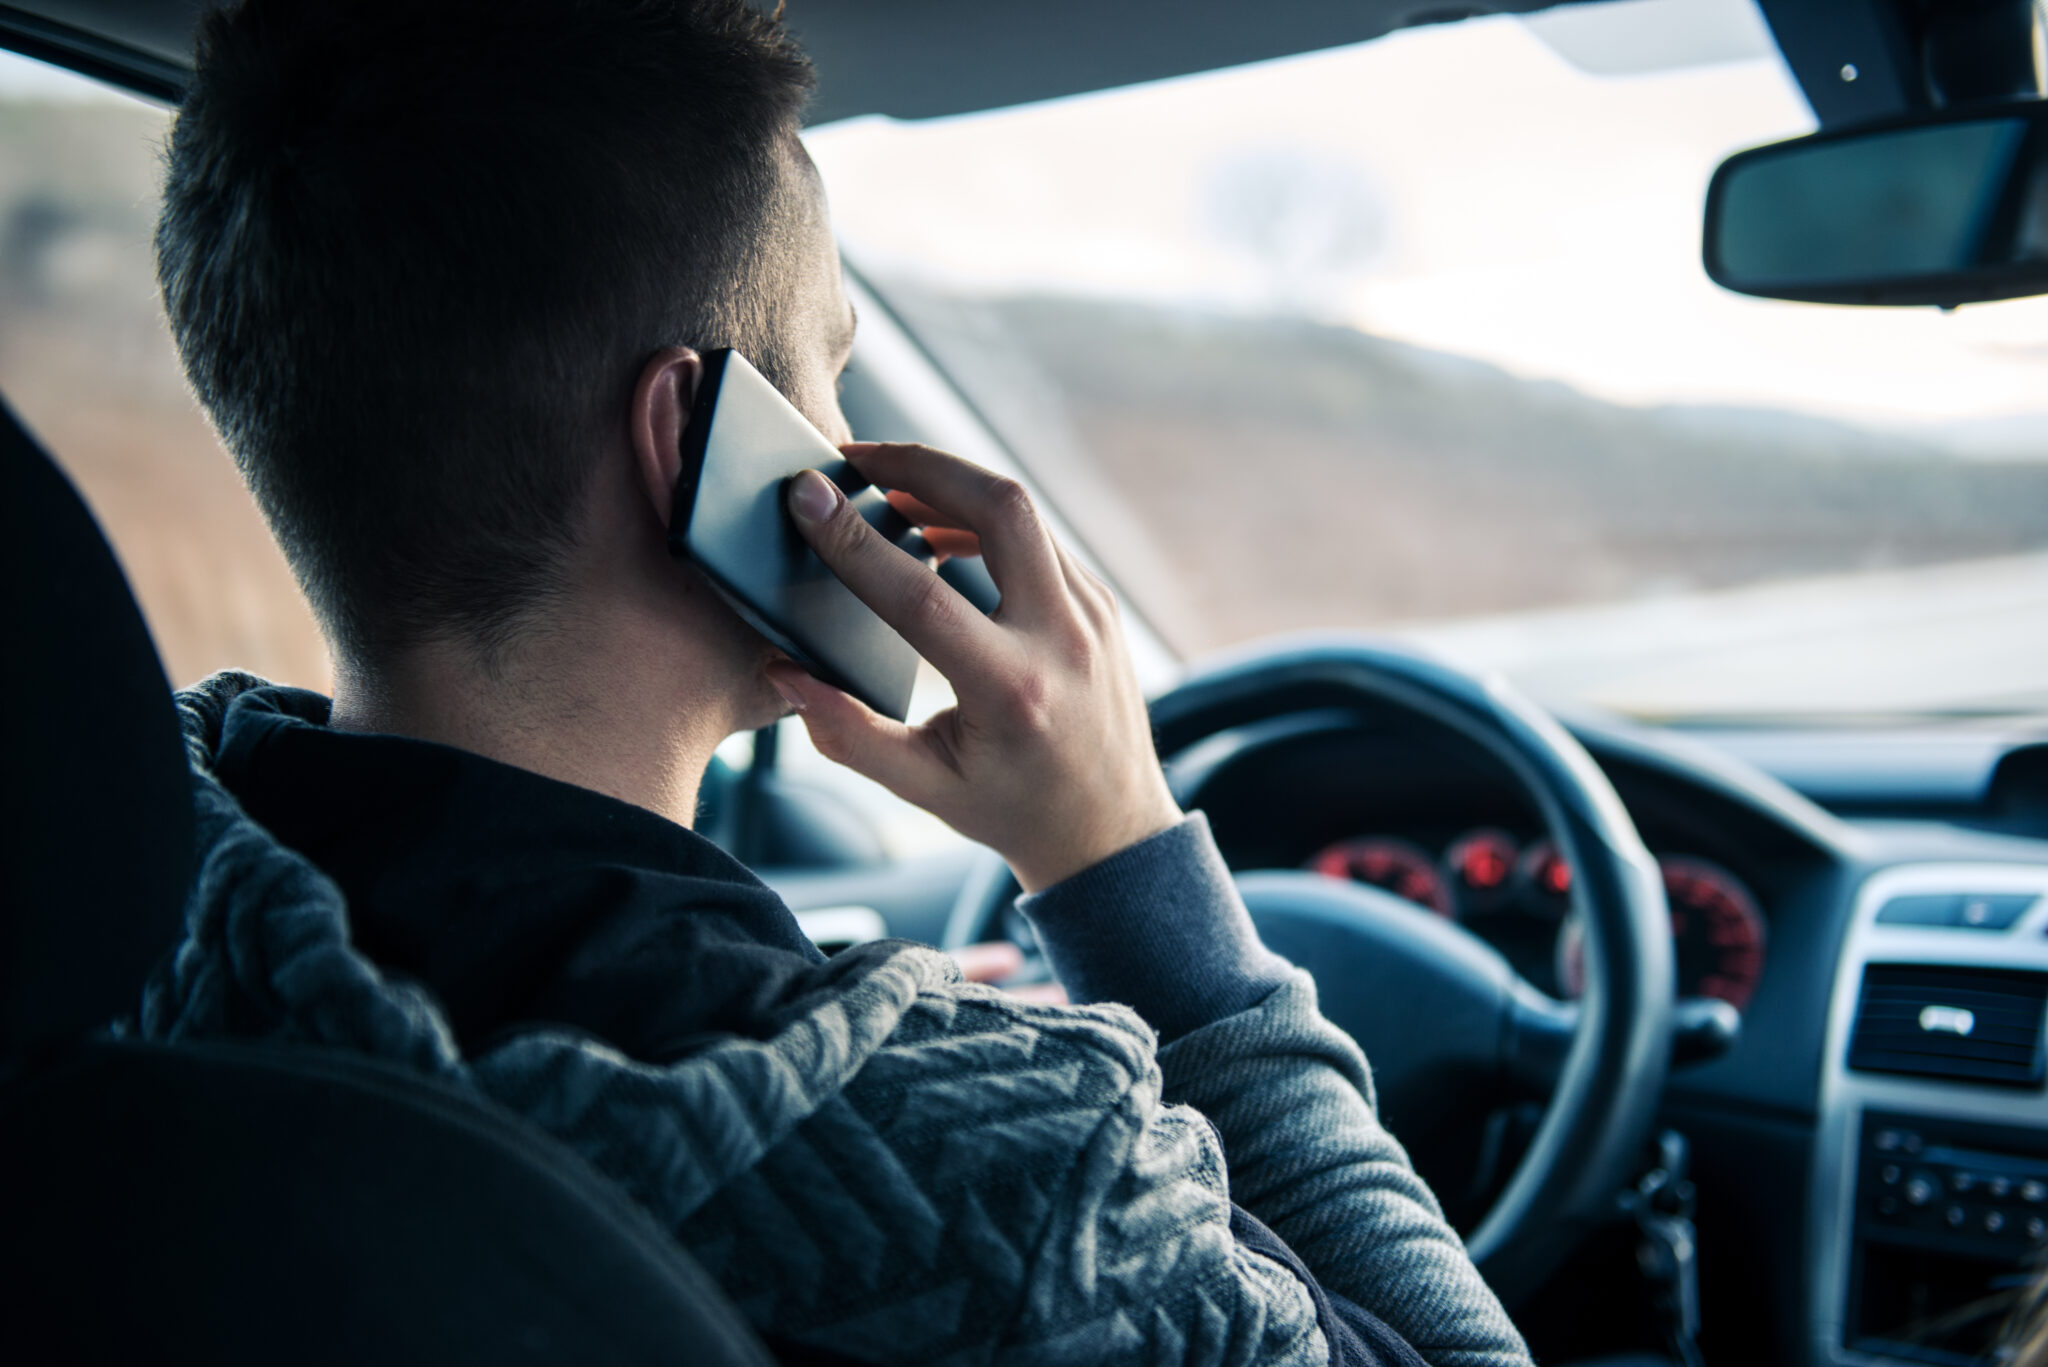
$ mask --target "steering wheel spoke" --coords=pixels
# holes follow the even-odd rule
[[[1277,953],[1315,973],[1322,1012],[1361,1044],[1371,1061],[1381,1112],[1399,1132],[1424,1130],[1449,1110],[1456,1095],[1499,1083],[1504,1025],[1520,979],[1499,953],[1458,926],[1377,888],[1307,872],[1264,871],[1240,875],[1236,882],[1264,942]]]
[[[1521,980],[1504,1013],[1501,1047],[1503,1074],[1509,1084],[1544,1098],[1553,1094],[1561,1080],[1580,1026],[1580,1011],[1575,1003],[1557,1001]]]

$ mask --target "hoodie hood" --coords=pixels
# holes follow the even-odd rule
[[[749,1167],[852,1080],[923,992],[949,989],[960,977],[948,957],[905,942],[877,942],[827,960],[789,945],[748,938],[773,894],[750,877],[733,883],[736,920],[707,876],[696,905],[683,904],[667,917],[635,913],[600,930],[670,955],[699,948],[709,959],[698,979],[711,983],[780,955],[773,989],[739,996],[714,992],[711,1008],[679,992],[677,1012],[659,1024],[671,1057],[635,1057],[576,1020],[459,1033],[431,987],[385,969],[353,941],[348,897],[334,878],[253,819],[215,774],[249,728],[268,729],[267,715],[313,727],[303,700],[247,674],[222,674],[177,695],[193,774],[201,863],[188,906],[185,938],[146,986],[139,1024],[143,1037],[164,1042],[208,1038],[270,1038],[366,1053],[475,1090],[525,1116],[618,1175],[634,1196],[664,1221],[679,1222],[733,1176]],[[604,1163],[608,1147],[631,1148],[631,1162]],[[601,998],[607,984],[584,985]],[[712,913],[693,930],[695,912]]]
[[[505,1029],[552,1021],[599,1035],[633,1057],[659,1061],[687,1051],[701,1034],[767,1037],[816,992],[826,962],[775,892],[709,839],[646,809],[463,750],[403,736],[341,732],[328,726],[329,699],[303,690],[263,685],[242,690],[225,705],[210,770],[247,816],[336,882],[348,907],[350,942],[387,974],[427,985],[465,1051]]]

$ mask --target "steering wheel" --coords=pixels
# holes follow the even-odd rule
[[[1382,1108],[1408,1122],[1443,1108],[1442,1098],[1487,1085],[1549,1092],[1550,1101],[1515,1171],[1467,1240],[1468,1250],[1497,1293],[1512,1306],[1588,1231],[1612,1217],[1618,1192],[1634,1175],[1670,1060],[1674,969],[1668,915],[1658,868],[1602,771],[1557,722],[1499,678],[1476,678],[1401,649],[1349,639],[1273,645],[1205,666],[1151,708],[1161,755],[1170,760],[1213,736],[1300,713],[1365,707],[1463,735],[1499,759],[1524,787],[1573,873],[1571,898],[1585,929],[1585,987],[1577,1005],[1557,1002],[1524,980],[1497,951],[1461,927],[1376,888],[1294,870],[1244,873],[1236,881],[1264,942],[1314,975],[1324,1013],[1359,1042],[1371,1063]],[[1018,885],[992,854],[963,890],[945,934],[948,947],[1001,936]]]

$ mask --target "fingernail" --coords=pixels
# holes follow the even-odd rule
[[[797,475],[792,482],[788,499],[792,512],[800,519],[813,523],[825,521],[834,513],[843,497],[837,486],[816,470],[806,470]]]
[[[777,672],[771,669],[767,673],[768,682],[793,710],[801,712],[806,708],[806,700],[793,684],[778,676]]]

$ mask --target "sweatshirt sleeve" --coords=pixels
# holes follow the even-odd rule
[[[1228,1161],[1228,1195],[1280,1235],[1323,1285],[1385,1320],[1434,1367],[1526,1367],[1531,1360],[1521,1338],[1400,1145],[1378,1121],[1367,1063],[1354,1042],[1320,1015],[1311,978],[1264,949],[1200,814],[1022,903],[1062,980],[1078,1001],[1119,1001],[1133,1007],[1161,1034],[1162,1101],[1192,1107],[1213,1123]]]
[[[1202,813],[1198,813],[1021,902],[1060,981],[1076,1002],[1113,1002],[1133,1007],[1166,1041],[1254,1006],[1290,979],[1291,965],[1262,946]]]
[[[1165,1097],[1201,1110],[1223,1135],[1233,1198],[1274,1229],[1328,1289],[1347,1297],[1393,1327],[1432,1367],[1526,1367],[1531,1360],[1523,1340],[1398,1142],[1377,1120],[1366,1061],[1353,1041],[1320,1015],[1312,979],[1299,970],[1289,982],[1253,1009],[1200,1028],[1160,1050]]]

